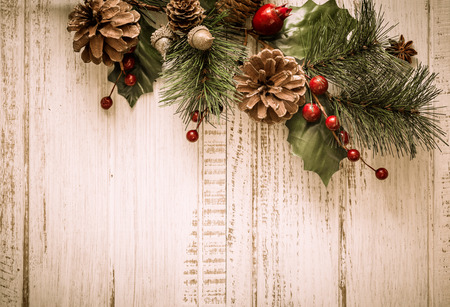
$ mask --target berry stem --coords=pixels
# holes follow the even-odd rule
[[[366,166],[367,166],[374,171],[376,171],[374,168],[367,163],[366,162],[361,156],[360,159]]]
[[[208,109],[206,109],[202,112],[201,113],[201,117],[198,121],[196,128],[197,131],[199,127],[203,120],[206,116],[208,112]]]
[[[121,70],[121,71],[115,82],[111,91],[109,95],[110,96],[111,96],[115,88],[117,83],[123,72],[123,70]]]
[[[313,97],[316,103],[319,107],[322,113],[323,113],[326,119],[328,116],[324,108],[320,102],[320,101],[315,94],[311,92],[311,94]],[[341,141],[335,132],[336,131],[331,131],[334,137],[338,143],[340,147],[341,147],[345,150],[348,151],[348,149]]]

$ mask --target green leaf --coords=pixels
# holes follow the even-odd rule
[[[214,8],[215,4],[218,1],[216,0],[200,0],[200,3],[203,8],[207,10],[209,10],[213,8]]]
[[[318,123],[310,123],[305,120],[299,110],[286,124],[289,130],[288,141],[292,147],[292,152],[303,159],[304,163],[304,169],[317,173],[322,180],[325,186],[327,186],[332,175],[339,170],[339,162],[346,157],[346,151],[338,146],[331,131],[326,128],[324,115]],[[326,110],[328,115],[330,115],[328,103],[323,99],[320,100]]]
[[[137,47],[134,53],[136,60],[134,69],[126,72],[136,75],[137,83],[132,86],[127,86],[124,82],[124,74],[119,75],[121,71],[119,63],[115,63],[115,69],[108,75],[108,80],[114,83],[120,75],[120,77],[117,83],[118,93],[126,99],[131,107],[135,105],[140,96],[146,93],[153,92],[153,82],[158,78],[162,65],[162,58],[158,51],[150,44],[150,36],[156,30],[149,23],[146,18],[142,17],[140,21],[141,28],[140,39]]]
[[[293,9],[290,16],[284,21],[284,26],[280,33],[271,38],[264,38],[269,41],[277,48],[283,51],[285,55],[296,57],[298,60],[304,58],[307,50],[309,37],[313,25],[318,22],[328,22],[328,19],[338,20],[338,15],[353,19],[347,10],[338,7],[335,0],[330,0],[322,5],[318,5],[311,0],[308,0],[302,7],[290,7]]]

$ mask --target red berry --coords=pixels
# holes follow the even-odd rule
[[[360,156],[360,154],[358,150],[354,149],[349,149],[347,153],[347,157],[349,160],[354,162],[359,160]]]
[[[325,94],[328,88],[328,83],[326,79],[322,76],[319,75],[314,77],[310,80],[309,87],[313,94],[318,95],[320,95]]]
[[[302,114],[306,121],[311,122],[315,122],[320,119],[321,113],[320,109],[319,108],[316,104],[308,103],[307,105],[306,103],[302,110]]]
[[[197,122],[198,120],[199,115],[199,111],[198,110],[194,111],[191,115],[191,119],[193,122]]]
[[[106,110],[110,108],[112,106],[113,102],[113,101],[110,96],[106,96],[101,99],[101,107]]]
[[[123,59],[122,61],[124,70],[129,70],[133,68],[134,68],[135,64],[135,59],[134,55],[130,53],[131,54],[125,54]]]
[[[340,138],[340,139],[343,144],[343,145],[347,145],[349,142],[349,137],[348,133],[344,130],[342,132],[341,130],[339,134]]]
[[[376,176],[379,180],[383,180],[387,178],[388,176],[388,171],[384,168],[380,168],[375,171]]]
[[[335,115],[330,115],[332,116],[328,116],[325,122],[325,124],[329,130],[334,131],[336,131],[340,126],[338,119]]]
[[[292,10],[291,8],[286,8],[285,5],[277,7],[273,4],[266,4],[259,9],[254,16],[252,21],[253,29],[255,32],[261,35],[273,35],[280,31],[283,27],[284,21],[289,15]]]
[[[199,136],[198,132],[196,131],[198,130],[189,130],[186,135],[187,140],[191,142],[196,142],[198,140]]]
[[[135,75],[133,74],[127,74],[124,81],[127,86],[131,86],[135,85],[135,84],[137,81],[137,79]]]

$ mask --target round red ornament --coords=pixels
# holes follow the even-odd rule
[[[196,142],[198,140],[199,136],[198,132],[196,131],[198,130],[189,130],[186,135],[187,140],[191,142]]]
[[[325,122],[325,124],[329,130],[334,131],[336,131],[340,126],[338,119],[335,115],[330,115],[332,116],[328,116]]]
[[[319,120],[321,115],[321,112],[319,108],[316,104],[308,103],[309,104],[305,104],[302,110],[302,114],[306,121],[311,122],[315,122]]]
[[[135,85],[135,84],[137,81],[137,79],[135,75],[133,74],[127,74],[125,77],[124,81],[127,86],[131,86]]]
[[[107,110],[112,106],[113,102],[113,101],[110,96],[107,96],[102,98],[100,104],[101,102],[101,107],[106,110]]]
[[[340,139],[343,145],[347,145],[349,142],[349,137],[348,133],[344,130],[342,132],[341,130],[339,134],[340,138]]]
[[[257,34],[264,35],[273,35],[280,31],[283,27],[284,21],[289,15],[292,10],[291,8],[285,8],[286,4],[278,7],[274,4],[266,4],[259,9],[255,14],[252,21],[253,29]]]
[[[387,169],[383,168],[378,168],[375,172],[376,177],[380,180],[384,180],[388,177],[388,173]]]
[[[349,160],[354,162],[359,160],[360,156],[360,154],[358,150],[354,149],[349,149],[347,153],[347,157]]]
[[[133,68],[134,68],[135,64],[135,58],[133,54],[132,53],[129,53],[125,54],[123,59],[122,61],[124,70],[129,70]]]
[[[327,92],[328,86],[328,81],[322,76],[319,75],[314,77],[310,80],[309,85],[311,92],[316,95],[321,95]]]
[[[191,120],[194,122],[197,122],[199,117],[199,111],[197,110],[193,112],[192,112],[191,116]]]

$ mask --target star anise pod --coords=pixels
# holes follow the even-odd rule
[[[390,47],[386,48],[386,51],[394,56],[406,61],[410,63],[411,65],[412,61],[411,57],[417,54],[416,50],[412,48],[413,41],[409,41],[405,43],[405,40],[403,35],[401,35],[399,40],[398,42],[394,40],[390,39],[389,38]]]

